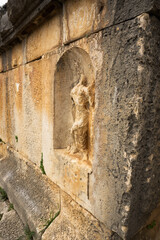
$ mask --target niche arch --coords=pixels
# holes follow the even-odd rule
[[[54,149],[67,149],[68,146],[72,144],[73,140],[71,133],[71,129],[74,122],[73,115],[73,109],[72,102],[70,94],[72,89],[78,84],[81,77],[83,74],[87,80],[87,85],[91,84],[94,80],[94,71],[92,63],[88,53],[82,49],[77,47],[73,47],[65,52],[58,61],[54,77],[54,136]],[[88,150],[90,153],[93,143],[93,138],[91,132],[93,132],[93,111],[91,111],[89,116],[88,139]]]

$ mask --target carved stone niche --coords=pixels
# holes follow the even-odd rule
[[[63,54],[57,64],[57,68],[55,73],[54,94],[54,149],[59,150],[64,153],[73,158],[86,161],[91,162],[92,155],[93,149],[93,134],[94,98],[94,82],[94,73],[92,64],[89,55],[83,50],[79,48],[74,47]]]

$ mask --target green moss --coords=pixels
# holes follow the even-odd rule
[[[33,240],[33,236],[35,235],[35,232],[31,231],[28,225],[27,225],[24,230],[26,238],[26,240]]]
[[[153,229],[156,225],[156,221],[154,220],[151,224],[147,225],[147,229],[150,230],[148,229]]]

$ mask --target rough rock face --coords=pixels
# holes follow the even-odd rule
[[[5,4],[0,10],[0,36],[1,36],[3,37],[11,28],[12,30],[12,24],[9,19],[8,14],[7,8],[7,4]]]
[[[34,8],[43,1],[37,0],[34,1],[30,0],[8,0],[7,6],[7,10],[8,12],[9,18],[13,25],[16,25],[16,22],[19,22],[19,19],[25,18],[27,14],[29,14],[33,9]]]
[[[12,25],[10,21],[8,16],[8,12],[6,12],[6,13],[2,15],[0,25],[0,30],[2,38],[4,34],[5,35],[11,28],[12,30]]]
[[[21,239],[25,239],[24,234],[24,226],[17,213],[13,210],[10,211],[4,214],[0,222],[0,240],[16,240],[20,238]]]
[[[103,84],[105,91],[101,92],[101,96],[108,95],[107,101],[103,104],[105,113],[110,119],[102,133],[107,136],[107,144],[106,148],[111,149],[106,152],[108,160],[114,155],[114,160],[106,162],[106,170],[108,173],[108,179],[115,179],[115,184],[112,189],[115,189],[115,197],[122,193],[121,200],[116,211],[116,216],[119,212],[122,218],[112,225],[112,230],[117,231],[126,231],[125,237],[131,238],[139,227],[157,205],[159,201],[160,187],[160,168],[159,161],[160,151],[159,144],[160,108],[159,104],[160,100],[159,62],[160,50],[160,34],[159,21],[156,17],[145,14],[137,18],[128,22],[120,24],[112,28],[107,29],[103,31],[103,43],[105,55],[104,68],[104,80]],[[124,187],[124,192],[121,192]]]
[[[14,209],[14,208],[13,204],[10,203],[8,199],[7,200],[3,199],[3,198],[0,192],[0,240],[10,240],[25,239],[24,233],[24,227],[23,223]],[[22,237],[23,235],[24,237]]]

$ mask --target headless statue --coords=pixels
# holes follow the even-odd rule
[[[94,102],[92,94],[93,82],[91,85],[87,86],[87,78],[83,75],[82,74],[79,83],[72,89],[70,94],[72,101],[72,111],[74,122],[71,129],[71,133],[73,140],[73,144],[69,147],[68,148],[69,153],[73,154],[79,152],[86,156],[87,155],[88,143],[88,133],[89,115],[89,111],[90,107],[93,107]]]

